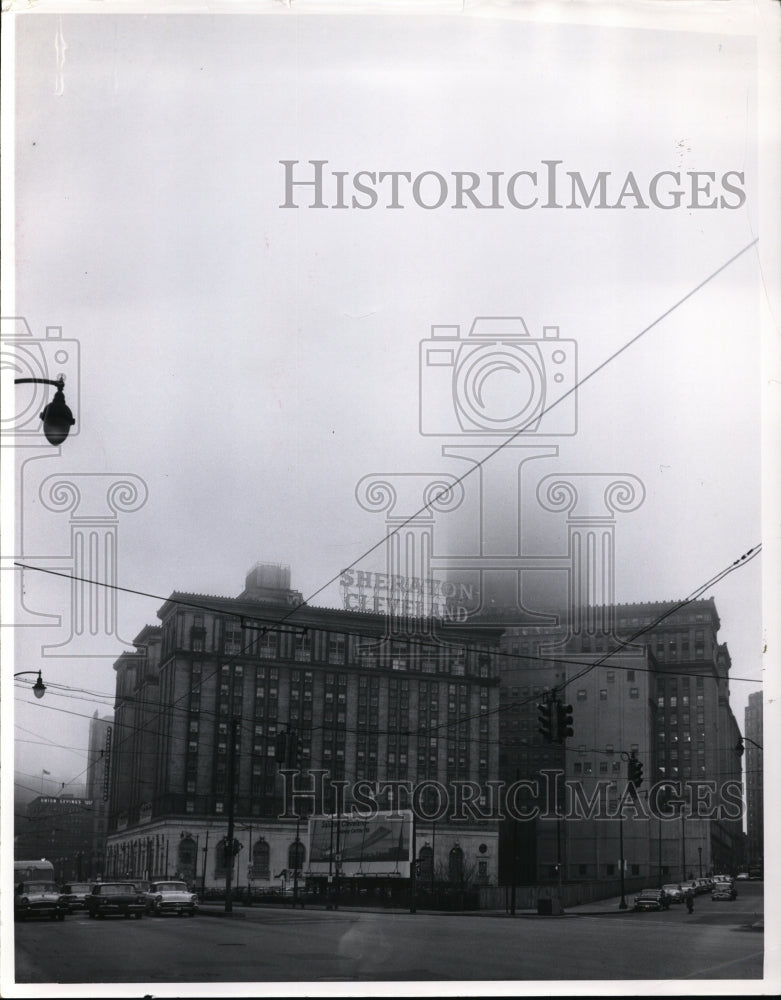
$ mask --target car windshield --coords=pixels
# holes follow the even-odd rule
[[[101,894],[108,895],[121,895],[135,892],[135,884],[105,884],[100,887]]]
[[[152,891],[188,891],[185,882],[161,882],[153,885],[152,887]]]
[[[664,891],[677,891],[679,890],[679,886],[675,884],[668,884],[663,886]]]
[[[73,893],[82,893],[89,892],[91,888],[90,884],[73,884],[67,887],[66,887],[68,892]]]
[[[30,882],[28,883],[23,883],[20,887],[23,892],[28,893],[59,892],[55,884],[50,882]]]

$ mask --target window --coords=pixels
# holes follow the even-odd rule
[[[311,658],[311,641],[308,633],[297,633],[295,639],[295,660],[298,662],[308,662]]]
[[[630,698],[635,699],[639,698],[639,689],[636,687],[631,687],[629,692]]]
[[[269,865],[270,851],[269,845],[264,839],[260,838],[253,843],[252,852],[252,872],[253,878],[268,880],[270,873]]]
[[[635,671],[633,670],[628,670],[626,673],[626,678],[627,682],[634,682],[635,680]]]
[[[345,636],[340,634],[330,634],[328,640],[328,656],[329,662],[334,663],[343,664],[345,659]]]
[[[602,701],[606,701],[607,699],[607,689],[600,689],[599,696],[600,700]]]
[[[579,689],[576,696],[578,701],[583,701],[587,700],[587,693],[586,689]]]
[[[261,658],[268,659],[272,659],[277,657],[278,638],[278,633],[271,631],[266,631],[261,636],[259,642],[259,654]]]
[[[450,881],[456,883],[462,883],[464,875],[464,856],[461,847],[457,845],[450,850],[448,861],[448,871]]]
[[[288,852],[288,869],[299,872],[304,868],[305,856],[305,846],[299,839],[290,844]]]

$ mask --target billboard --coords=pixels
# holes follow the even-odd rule
[[[309,818],[309,871],[313,874],[339,874],[345,876],[373,875],[409,877],[412,851],[412,813],[409,809],[368,814],[315,816]]]

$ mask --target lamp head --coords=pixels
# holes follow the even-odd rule
[[[64,383],[60,380],[53,400],[45,406],[40,415],[43,425],[44,433],[49,443],[56,446],[63,443],[67,437],[71,427],[75,424],[75,420],[70,409],[66,404],[63,391]]]
[[[33,692],[36,698],[40,699],[45,695],[46,687],[42,680],[41,671],[39,671],[37,680],[33,686]]]

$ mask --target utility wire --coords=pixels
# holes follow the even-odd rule
[[[636,631],[628,640],[622,640],[619,645],[572,678],[568,678],[557,688],[560,690],[606,661],[640,636],[653,629],[662,621],[696,599],[703,592],[737,569],[745,565],[758,555],[761,550],[761,543],[751,549],[696,589],[690,596],[660,615],[649,624]],[[503,705],[487,712],[480,712],[413,730],[405,729],[401,727],[383,731],[383,735],[403,735],[415,737],[428,737],[444,729],[449,742],[460,743],[466,742],[490,746],[495,740],[466,737],[464,740],[459,738],[457,727],[466,724],[474,719],[485,719],[492,715],[516,710],[535,701],[538,696],[533,696],[524,700]],[[323,731],[348,733],[345,727],[321,725],[304,731],[312,732]],[[179,703],[190,697],[190,692],[185,692],[170,708],[184,712],[190,710],[184,707],[180,707]],[[150,731],[149,727],[134,727],[119,745],[133,738],[136,733]],[[247,730],[254,734],[255,720],[239,720],[243,732]],[[188,737],[172,734],[166,734],[170,738],[184,741]],[[150,724],[158,719],[163,712],[161,709],[149,722]],[[240,653],[222,659],[237,659],[241,657]],[[215,670],[207,679],[216,678],[219,671]],[[89,769],[88,765],[77,777],[83,776]],[[272,725],[285,725],[277,720]],[[62,709],[52,709],[78,715]],[[350,730],[351,734],[356,734],[358,730]],[[217,718],[217,713],[208,713],[213,715]]]
[[[509,436],[482,459],[471,465],[469,469],[425,504],[420,509],[397,525],[380,540],[368,548],[347,566],[329,579],[275,623],[276,629],[284,624],[301,608],[305,606],[337,580],[346,570],[352,568],[412,522],[426,510],[430,510],[433,503],[447,496],[455,485],[460,485],[495,455],[508,446],[520,436],[538,419],[536,415]],[[546,407],[539,416],[543,416],[571,395],[637,342],[683,304],[708,284],[759,241],[755,238],[669,307],[654,320]],[[54,572],[40,567],[32,567],[15,561],[14,565],[43,572]],[[122,589],[108,583],[102,586]],[[589,670],[600,664],[604,659],[592,665]],[[71,575],[72,580],[78,579]],[[54,574],[65,576],[69,574]]]

